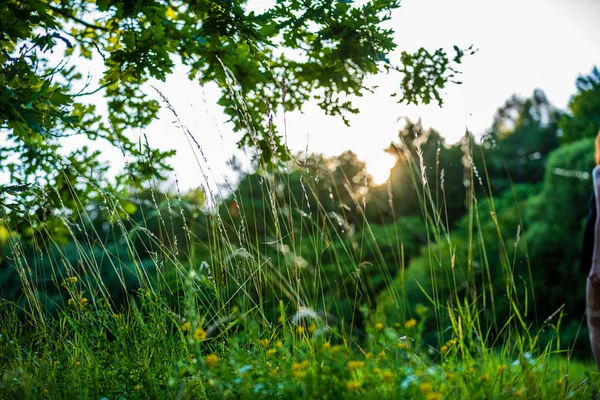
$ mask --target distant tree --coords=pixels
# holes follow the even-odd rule
[[[534,183],[541,182],[544,176],[545,164],[549,153],[558,147],[559,143],[558,130],[558,121],[561,114],[549,101],[542,90],[536,89],[530,98],[524,98],[514,95],[501,106],[496,112],[492,126],[484,138],[483,147],[485,154],[486,169],[492,184],[492,191],[498,193],[510,187],[512,183]]]
[[[568,114],[563,115],[559,122],[559,126],[562,132],[561,140],[565,143],[573,142],[582,138],[595,137],[600,130],[600,70],[595,66],[589,75],[577,77],[576,85],[578,92],[571,99],[568,106],[569,110]]]

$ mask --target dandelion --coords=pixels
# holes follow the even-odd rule
[[[379,322],[375,324],[374,327],[377,330],[382,330],[384,328],[384,324],[380,322]]]
[[[277,375],[278,375],[279,371],[279,367],[276,367],[269,372],[269,376],[273,377]]]
[[[507,367],[505,367],[507,366],[502,364],[498,366],[498,372],[501,374],[503,374]]]
[[[365,354],[365,358],[367,359],[371,359],[373,358],[373,354],[372,352],[368,352]]]
[[[80,360],[79,362],[78,360],[75,364],[76,366],[80,366],[81,364]]]
[[[360,389],[361,388],[361,384],[359,381],[353,380],[351,380],[346,382],[346,389],[349,391],[355,391]]]
[[[190,321],[186,321],[181,327],[182,332],[187,332],[191,330],[191,326],[192,326]]]
[[[409,344],[406,342],[399,342],[397,345],[398,348],[404,350],[408,350],[409,348]]]
[[[431,383],[427,382],[423,382],[419,387],[420,392],[423,394],[427,394],[433,391],[433,387]]]
[[[274,347],[279,348],[281,348],[283,345],[282,341],[278,340],[274,345]]]
[[[364,367],[365,363],[361,361],[349,361],[347,364],[348,369],[353,370],[359,369]]]
[[[264,348],[268,347],[268,346],[270,342],[271,341],[267,338],[263,339],[259,341],[260,346],[264,347]]]
[[[449,340],[448,343],[449,346],[456,346],[457,344],[457,340],[453,339],[451,340]]]
[[[206,333],[202,328],[198,328],[194,331],[193,336],[193,337],[196,341],[200,341],[206,339]]]
[[[67,279],[68,282],[73,284],[74,283],[78,282],[78,278],[76,276],[72,276]]]
[[[305,328],[302,326],[297,326],[296,331],[297,334],[304,334],[305,332]]]
[[[206,365],[208,368],[212,368],[218,363],[220,359],[219,358],[216,354],[208,354],[204,359],[204,361]]]
[[[442,354],[446,354],[447,353],[449,349],[447,345],[443,345],[440,349],[440,350]]]
[[[382,371],[378,368],[374,368],[376,369],[372,369],[374,370],[372,371],[374,375],[379,375],[381,372]]]
[[[393,373],[391,371],[387,370],[383,372],[382,379],[385,382],[391,381],[393,378]]]
[[[417,324],[417,321],[414,319],[409,319],[409,320],[405,322],[405,327],[408,329],[414,328]]]
[[[84,296],[83,298],[81,298],[80,303],[81,305],[85,305],[89,302],[88,301]]]
[[[268,355],[266,356],[271,356],[277,353],[277,349],[274,348],[272,349],[267,350],[266,354]]]
[[[328,349],[332,346],[331,345],[329,341],[324,343],[323,342],[322,348],[324,349]]]
[[[69,298],[68,301],[68,305],[72,305],[74,304],[74,300],[73,298]]]
[[[380,359],[380,360],[385,358],[385,353],[386,352],[382,351],[378,353],[378,359]]]
[[[488,374],[484,374],[480,376],[480,381],[483,382],[487,382],[491,379],[490,378]]]
[[[309,363],[306,360],[300,363],[297,362],[293,363],[292,368],[292,375],[297,379],[303,379],[306,375],[306,371],[304,370],[308,367]]]
[[[427,394],[426,399],[429,400],[440,400],[441,398],[441,394],[432,392],[432,393]]]

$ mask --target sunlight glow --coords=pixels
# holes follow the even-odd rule
[[[366,160],[366,165],[367,173],[373,177],[373,184],[380,185],[386,182],[390,174],[390,170],[394,165],[396,161],[396,157],[390,154],[385,152],[381,152],[375,157],[371,157]]]

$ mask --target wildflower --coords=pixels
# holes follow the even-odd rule
[[[506,369],[506,365],[502,365],[504,364],[498,366],[498,372],[501,374],[503,374]]]
[[[408,350],[409,348],[409,344],[406,342],[399,342],[397,345],[398,348],[404,350]]]
[[[440,350],[442,354],[443,354],[447,353],[449,349],[447,345],[443,345]]]
[[[277,375],[278,375],[279,371],[279,367],[275,367],[274,369],[269,372],[269,376],[273,377]]]
[[[274,345],[274,347],[279,348],[283,346],[283,345],[282,341],[278,340]]]
[[[181,327],[182,332],[187,332],[191,330],[191,323],[190,321],[186,321]]]
[[[483,382],[488,382],[490,378],[488,374],[484,374],[480,376],[480,381]]]
[[[561,386],[563,382],[562,379],[559,379],[554,382],[555,386]]]
[[[43,393],[46,394],[50,393],[49,392],[48,389],[44,389]]]
[[[441,394],[432,392],[432,393],[427,394],[426,399],[429,400],[440,400],[441,398]]]
[[[425,382],[420,385],[419,389],[422,394],[427,394],[433,391],[433,387],[431,383],[427,382]]]
[[[84,305],[88,303],[88,301],[85,297],[81,298],[80,303],[80,304]]]
[[[518,398],[521,398],[524,394],[524,389],[520,388],[522,389],[520,389],[516,391],[515,390],[514,396]]]
[[[387,370],[383,372],[382,379],[385,382],[391,381],[393,378],[393,373],[391,371]]]
[[[373,369],[373,374],[375,375],[379,375],[381,372],[382,371],[378,368],[374,368],[376,369]]]
[[[75,276],[71,276],[73,277],[70,277],[67,279],[69,283],[76,283],[78,280],[79,279]]]
[[[448,345],[453,346],[457,345],[457,340],[453,339],[448,341]]]
[[[80,366],[81,364],[80,360],[79,362],[78,360],[75,364],[76,366]]]
[[[372,352],[368,352],[365,354],[365,358],[367,359],[371,359],[373,358],[373,354]]]
[[[305,333],[305,328],[302,326],[297,326],[296,331],[297,334],[301,334]]]
[[[382,330],[384,328],[384,324],[380,322],[379,322],[375,324],[374,327],[377,330]]]
[[[292,368],[292,375],[297,379],[303,379],[306,375],[306,371],[304,370],[308,367],[309,363],[306,360],[300,363],[298,362],[293,363]]]
[[[74,300],[73,298],[69,298],[68,301],[68,305],[72,305],[74,304]]]
[[[457,377],[456,376],[454,373],[448,372],[449,373],[445,373],[446,378],[449,380],[453,380]]]
[[[361,361],[349,361],[347,364],[348,369],[353,370],[355,370],[364,367],[365,363]]]
[[[113,318],[118,319],[120,318],[120,314],[116,313],[114,315],[113,313]]]
[[[139,391],[141,389],[140,385],[135,385],[133,389],[136,391]]]
[[[360,389],[361,387],[361,383],[358,381],[354,380],[351,380],[346,382],[346,387],[348,391],[355,391]]]
[[[259,341],[260,346],[265,347],[265,348],[269,346],[270,340],[267,338],[263,339]]]
[[[309,333],[314,333],[317,329],[317,328],[316,324],[311,324],[308,328]]]
[[[385,357],[385,353],[386,352],[382,351],[378,353],[378,359],[384,359]]]
[[[417,324],[417,321],[414,319],[409,319],[409,320],[405,322],[405,327],[408,329],[414,328]]]
[[[331,346],[330,342],[324,342],[322,348],[325,349],[329,349]]]
[[[200,341],[206,339],[206,333],[202,328],[198,328],[194,331],[193,336],[193,338],[198,341]]]
[[[213,368],[219,361],[219,357],[215,354],[208,354],[204,359],[204,361],[207,367],[209,368]]]
[[[277,349],[274,348],[272,349],[267,350],[267,356],[271,356],[277,353]]]

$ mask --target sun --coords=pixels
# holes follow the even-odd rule
[[[396,157],[390,154],[385,152],[381,152],[374,157],[369,157],[366,161],[366,165],[367,173],[371,175],[373,179],[373,183],[376,185],[380,185],[386,182],[389,177],[391,168],[395,165],[396,161]]]

